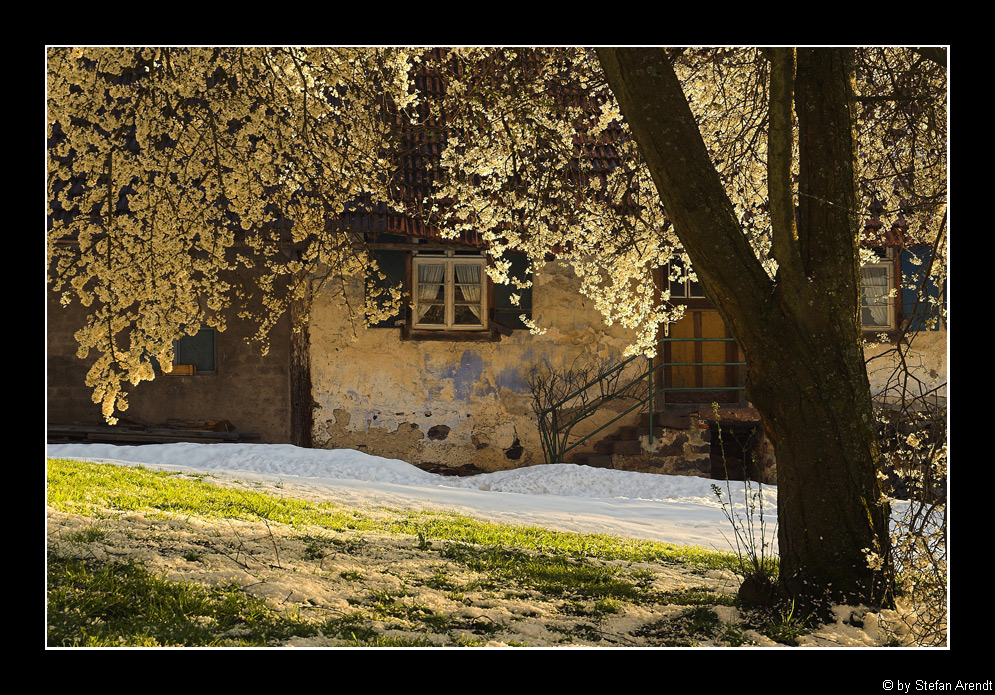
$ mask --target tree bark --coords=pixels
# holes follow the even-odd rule
[[[776,279],[769,278],[750,247],[710,158],[675,72],[662,49],[598,49],[604,72],[651,172],[665,208],[703,286],[743,350],[747,364],[747,397],[757,408],[774,447],[778,472],[780,584],[784,592],[807,603],[821,599],[889,606],[894,596],[889,554],[887,509],[882,505],[877,475],[880,453],[861,345],[858,305],[860,287],[855,206],[852,60],[845,51],[819,49],[787,53],[772,50],[772,144],[780,147],[767,169],[775,207],[774,250],[781,264]],[[785,166],[784,140],[792,102],[796,107],[799,124],[800,173],[798,217],[783,212],[790,207],[790,167]],[[866,553],[873,550],[886,560],[880,569],[869,568]]]
[[[290,398],[291,443],[299,447],[312,448],[313,412],[312,380],[311,375],[309,322],[311,297],[309,288],[307,295],[302,299],[293,301],[290,307],[289,316],[291,325],[289,382]]]

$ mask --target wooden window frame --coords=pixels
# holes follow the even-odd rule
[[[454,246],[435,242],[423,241],[417,243],[396,241],[372,242],[369,247],[374,251],[405,252],[404,290],[400,315],[395,318],[369,327],[373,330],[396,329],[400,331],[400,338],[405,341],[498,342],[503,335],[511,335],[514,329],[503,326],[495,321],[493,315],[496,305],[495,286],[488,275],[482,275],[482,314],[485,318],[481,324],[474,326],[452,327],[438,325],[414,324],[417,308],[415,304],[416,296],[417,273],[415,258],[427,259],[453,257],[454,262],[460,259],[479,260],[485,268],[490,262],[484,251],[475,247]]]
[[[861,264],[861,284],[860,301],[861,331],[866,335],[874,335],[882,333],[889,334],[893,333],[899,329],[901,319],[900,312],[901,293],[896,280],[901,277],[900,261],[899,256],[893,248],[876,249],[884,255],[878,263]],[[886,294],[886,304],[888,315],[887,325],[871,324],[864,324],[863,318],[865,303],[863,272],[867,268],[881,268],[885,270],[887,275]]]
[[[185,364],[176,362],[180,347],[180,342],[185,338],[192,338],[195,336],[185,336],[173,342],[173,349],[174,357],[172,365],[172,370],[169,372],[162,371],[163,375],[168,376],[210,376],[218,374],[218,332],[215,328],[209,327],[201,327],[198,332],[209,332],[212,334],[211,347],[213,354],[213,364],[214,368],[211,370],[201,370],[197,369],[195,364]]]
[[[416,252],[411,257],[410,291],[412,312],[408,324],[412,332],[423,332],[427,331],[465,333],[478,333],[487,332],[489,328],[489,307],[490,295],[488,277],[486,273],[487,259],[482,255],[456,255],[452,250],[443,253],[433,252],[424,253]],[[444,264],[444,277],[442,283],[444,287],[444,301],[445,323],[439,324],[418,323],[416,318],[419,312],[418,283],[419,265]],[[455,268],[456,264],[471,264],[480,266],[480,324],[455,324],[455,287],[460,284],[455,276]]]

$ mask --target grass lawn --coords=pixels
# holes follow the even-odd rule
[[[353,509],[294,497],[291,491],[218,478],[159,472],[140,467],[50,459],[48,465],[48,646],[553,646],[731,646],[775,643],[770,635],[789,643],[798,634],[736,609],[735,556],[699,548],[601,535],[566,533],[543,528],[489,523],[458,514],[380,509]]]

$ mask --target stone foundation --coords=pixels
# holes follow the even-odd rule
[[[575,454],[574,462],[585,465],[631,471],[678,475],[688,475],[719,479],[742,479],[746,476],[762,484],[776,484],[776,469],[772,447],[764,432],[757,413],[753,408],[720,408],[718,421],[710,407],[703,406],[699,409],[655,414],[654,425],[652,443],[649,434],[648,417],[644,415],[640,427],[623,427],[613,436],[601,441],[595,447],[596,453]]]

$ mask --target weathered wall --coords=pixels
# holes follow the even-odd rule
[[[529,370],[545,357],[555,366],[569,365],[576,357],[618,356],[632,338],[623,330],[607,329],[589,302],[579,295],[572,271],[560,263],[550,263],[534,278],[533,317],[540,326],[549,327],[545,335],[537,336],[523,330],[501,338],[500,342],[449,342],[401,340],[400,329],[364,329],[350,325],[340,299],[319,294],[315,298],[310,325],[313,396],[315,403],[313,445],[328,448],[352,448],[413,463],[455,467],[471,464],[488,472],[544,462],[529,386]],[[351,306],[362,306],[362,284],[356,281],[351,287]],[[611,418],[604,412],[585,425],[590,427]]]
[[[945,405],[946,397],[948,336],[946,330],[922,331],[911,334],[910,349],[904,353],[905,364],[912,378],[907,383],[911,396],[922,394],[930,394],[931,403]],[[895,346],[887,344],[879,344],[865,349],[865,356],[868,360],[868,373],[871,384],[871,392],[877,398],[883,400],[893,399],[897,394],[896,389],[898,384],[892,377],[899,364]]]
[[[291,443],[290,420],[289,361],[290,337],[289,322],[284,316],[273,329],[270,352],[264,357],[257,345],[247,344],[244,338],[255,330],[244,322],[232,318],[227,330],[217,336],[217,374],[190,376],[159,376],[154,380],[127,387],[129,408],[117,417],[148,425],[164,424],[170,418],[190,420],[229,420],[240,432],[260,434],[261,441],[269,443]],[[100,405],[91,401],[92,390],[84,384],[91,361],[80,360],[76,355],[77,345],[72,335],[84,324],[85,310],[77,304],[62,308],[55,293],[49,292],[47,316],[47,417],[49,423],[97,425],[104,424]]]

